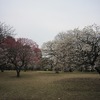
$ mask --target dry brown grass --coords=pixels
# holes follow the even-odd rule
[[[0,73],[0,100],[99,100],[100,98],[100,77],[98,74],[92,73],[65,73],[56,74],[53,72],[30,72],[32,71],[26,72],[21,72],[21,77],[19,78],[17,78],[13,75],[17,74],[13,71],[6,71],[8,72]]]

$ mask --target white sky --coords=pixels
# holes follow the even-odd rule
[[[32,39],[34,41],[41,47],[41,46],[43,43],[53,39],[59,32],[65,31],[79,27],[79,28],[96,23],[98,25],[100,25],[100,0],[0,0],[0,20],[1,22],[5,22],[8,25],[13,26],[16,31],[15,32],[17,33],[16,37],[20,37]]]

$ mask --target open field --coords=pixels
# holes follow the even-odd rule
[[[50,71],[44,72],[36,72],[32,71],[26,72],[21,72],[21,77],[19,78],[15,77],[16,73],[15,71],[6,71],[3,73],[0,72],[0,100],[100,100],[100,77],[98,74],[94,73],[82,73],[78,72],[70,73],[64,73],[56,74],[53,72],[48,72]]]

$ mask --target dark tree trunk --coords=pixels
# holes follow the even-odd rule
[[[59,67],[55,68],[55,73],[59,73],[59,68],[57,68]]]
[[[18,68],[16,71],[17,73],[17,77],[20,77],[20,70]]]
[[[1,66],[0,68],[2,73],[3,71],[4,73],[4,67]]]

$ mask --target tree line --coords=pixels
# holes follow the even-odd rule
[[[2,73],[5,69],[9,69],[12,70],[10,69],[16,70],[17,74],[17,78],[18,76],[19,78],[21,69],[24,69],[26,71],[29,66],[32,70],[34,64],[35,65],[40,62],[39,61],[41,58],[41,51],[38,46],[36,42],[32,41],[31,39],[25,38],[14,38],[14,31],[12,27],[5,25],[7,24],[1,23],[0,24],[0,69]]]
[[[94,71],[96,66],[100,68],[100,26],[99,26],[95,24],[88,26],[87,26],[82,29],[76,28],[72,30],[69,30],[65,32],[61,32],[55,36],[55,37],[53,40],[45,42],[42,46],[41,49],[39,48],[37,43],[30,39],[26,38],[14,38],[14,30],[12,27],[8,26],[5,24],[0,22],[0,69],[2,73],[5,70],[16,70],[17,76],[18,78],[20,75],[20,71],[22,70],[26,71],[27,70],[51,70],[49,71],[55,70],[57,74],[60,71],[69,72],[67,71],[72,72],[76,69],[82,71]]]
[[[82,29],[76,28],[72,30],[70,30],[66,32],[62,32],[58,34],[55,36],[54,40],[50,41],[47,42],[42,45],[42,50],[45,61],[44,62],[47,60],[48,65],[49,64],[48,68],[50,69],[54,68],[56,71],[57,73],[59,70],[66,71],[64,72],[68,71],[72,72],[73,70],[77,69],[81,71],[94,71],[95,69],[95,67],[100,67],[100,35],[100,26],[95,25],[97,24],[92,24],[94,25],[87,26]]]

